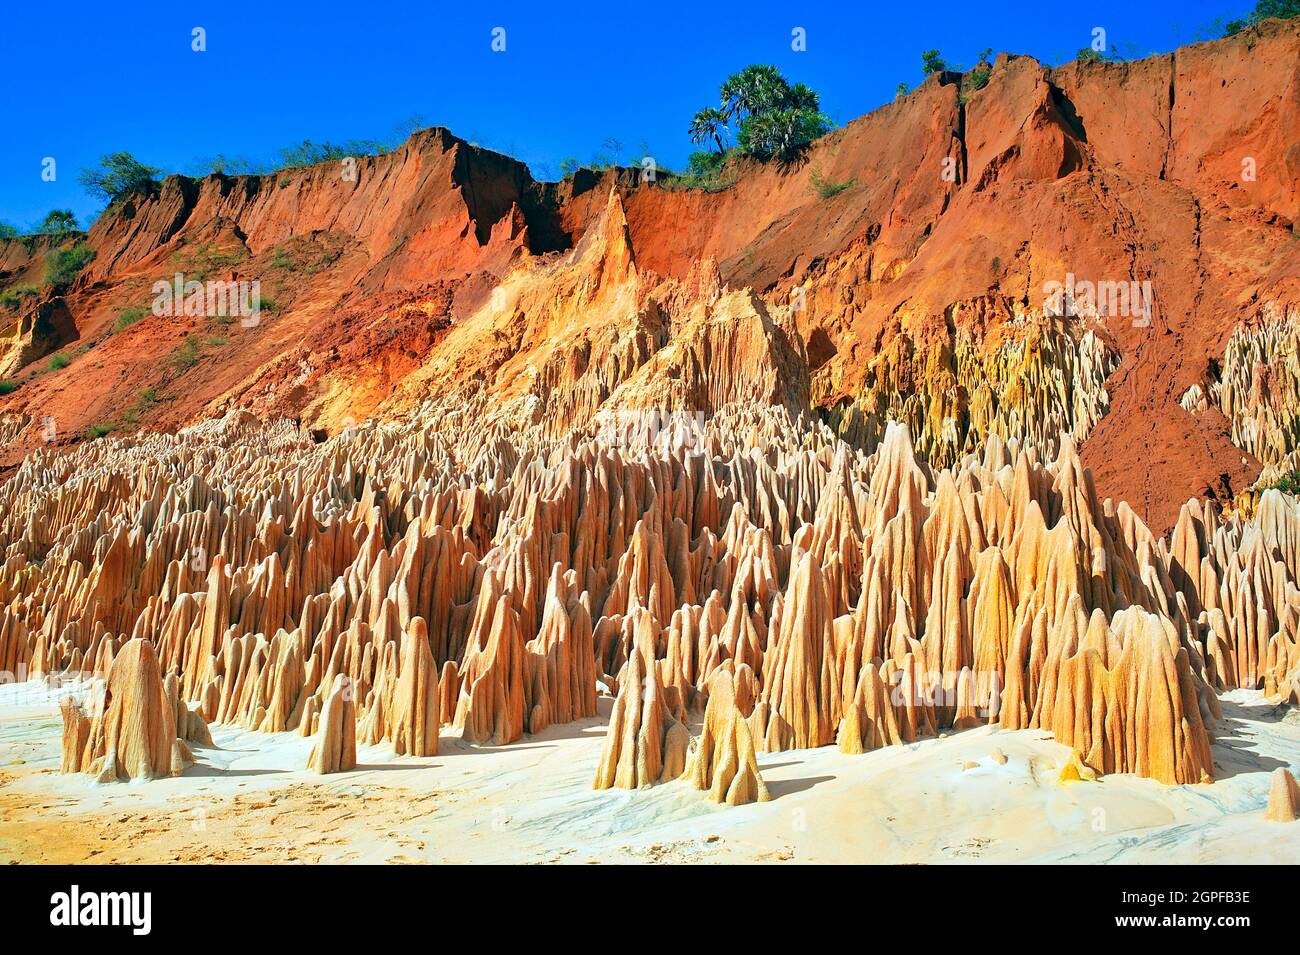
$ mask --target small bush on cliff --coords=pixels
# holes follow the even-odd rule
[[[216,174],[229,176],[248,175],[262,175],[269,171],[266,165],[243,157],[220,154],[194,164],[195,173],[201,176]]]
[[[195,335],[189,334],[182,345],[171,355],[171,362],[178,373],[183,373],[196,365],[199,359],[199,341]]]
[[[975,67],[963,75],[959,95],[959,102],[964,105],[969,102],[973,94],[982,89],[988,84],[992,70],[992,65],[989,59],[992,53],[991,47],[981,52]]]
[[[157,192],[158,183],[155,177],[161,173],[159,169],[142,164],[127,152],[117,152],[102,156],[99,166],[82,170],[79,177],[81,183],[91,195],[107,202],[110,206],[133,195],[150,195]]]
[[[35,231],[39,234],[52,235],[60,235],[79,231],[79,226],[75,215],[71,210],[63,209],[56,209],[49,212],[37,227]]]
[[[1264,489],[1277,489],[1288,495],[1296,496],[1300,496],[1300,471],[1291,471],[1281,476]]]
[[[19,230],[9,223],[0,221],[0,239],[4,239],[13,238],[19,235]]]
[[[813,169],[809,176],[809,185],[822,201],[827,200],[853,186],[856,179],[839,182],[826,179],[820,169]]]
[[[47,370],[51,372],[57,371],[67,367],[70,363],[70,359],[67,355],[59,354],[55,354],[50,359],[47,365]]]
[[[963,76],[963,88],[972,92],[982,89],[988,84],[992,69],[992,64],[990,60],[992,49],[988,47],[980,53],[976,65]]]
[[[1246,28],[1266,19],[1288,19],[1300,17],[1300,0],[1258,0],[1255,8],[1244,20],[1236,20],[1228,22],[1225,27],[1225,35],[1235,35]]]
[[[0,293],[0,306],[8,310],[16,310],[21,307],[26,299],[39,297],[40,291],[36,286],[28,284],[14,286]]]
[[[689,157],[688,169],[680,175],[666,175],[659,180],[660,187],[672,190],[698,189],[708,192],[719,192],[724,191],[734,185],[738,177],[734,170],[728,166],[738,154],[739,150],[733,149],[723,153],[697,151]]]
[[[263,161],[242,156],[219,154],[196,162],[189,168],[192,174],[202,176],[217,174],[228,176],[247,175],[268,175],[276,171],[314,165],[320,163],[341,160],[348,157],[379,156],[396,151],[415,133],[428,127],[428,123],[420,115],[412,115],[394,125],[390,137],[373,139],[351,139],[339,144],[327,142],[318,144],[308,140],[278,149],[276,161]],[[278,188],[286,188],[290,183],[290,179],[282,178],[277,182]]]
[[[307,139],[299,144],[279,149],[279,167],[284,168],[294,168],[313,165],[324,162],[339,161],[345,158],[379,155],[389,149],[388,145],[377,140],[350,140],[342,144],[333,144],[328,142],[316,144]]]
[[[187,335],[183,343],[170,355],[170,362],[179,377],[199,363],[204,349],[222,347],[230,343],[230,339],[219,336],[213,336],[201,337],[192,333]]]
[[[0,396],[11,394],[18,389],[20,383],[10,380],[0,380]]]
[[[237,246],[232,249],[223,249],[210,242],[201,242],[196,246],[173,252],[172,261],[190,278],[199,281],[206,281],[215,274],[223,274],[232,270],[246,259],[248,254],[246,249]]]
[[[143,319],[148,312],[144,307],[138,306],[132,306],[123,310],[119,315],[113,327],[113,333],[120,332]]]
[[[687,174],[701,179],[716,177],[723,172],[729,160],[734,157],[736,151],[733,150],[721,153],[699,151],[692,153],[689,158]]]
[[[62,292],[68,288],[88,263],[94,258],[95,254],[84,242],[78,241],[69,246],[54,249],[47,255],[45,279],[47,285],[51,286],[56,292]]]
[[[941,58],[940,51],[936,49],[923,51],[921,55],[922,61],[922,71],[924,75],[928,76],[933,73],[948,71],[949,67],[947,63]]]
[[[122,414],[120,421],[114,424],[118,427],[136,428],[144,414],[155,404],[160,400],[156,389],[150,388],[142,392],[135,403]]]

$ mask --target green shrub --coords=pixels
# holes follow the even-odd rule
[[[148,310],[140,306],[132,306],[123,310],[119,315],[113,327],[113,333],[120,332],[141,320],[148,314]]]
[[[11,394],[19,388],[19,383],[11,380],[0,380],[0,396]]]
[[[1288,19],[1300,17],[1300,0],[1258,0],[1254,9],[1244,20],[1234,20],[1227,23],[1225,29],[1225,35],[1231,36],[1265,19]]]
[[[208,280],[213,273],[224,272],[232,269],[246,259],[248,253],[240,247],[230,251],[220,249],[209,242],[202,242],[195,248],[175,253],[172,258],[189,279],[202,282]]]
[[[272,258],[267,268],[294,273],[314,275],[333,264],[342,254],[342,249],[337,247],[327,247],[322,243],[304,239],[292,239],[287,244],[274,247]]]
[[[101,422],[89,426],[86,431],[87,438],[91,440],[96,440],[109,434],[116,429],[117,425],[113,422]]]
[[[0,293],[0,306],[10,310],[15,310],[21,307],[24,299],[29,298],[39,297],[41,291],[34,285],[26,284],[14,286]]]
[[[707,151],[698,151],[691,154],[688,158],[688,170],[687,174],[702,179],[715,178],[722,174],[731,158],[736,154],[734,150],[720,153]]]
[[[224,154],[219,154],[210,159],[204,160],[195,165],[200,175],[218,174],[230,176],[245,175],[258,175],[265,174],[268,170],[265,165],[242,157],[225,156]]]
[[[160,173],[159,169],[142,164],[127,152],[117,152],[102,156],[99,166],[82,170],[79,177],[81,183],[91,195],[106,201],[110,206],[132,195],[150,195],[157,192],[158,184],[155,177]]]
[[[992,53],[991,47],[982,52],[975,67],[963,75],[959,95],[959,102],[964,106],[975,92],[982,89],[988,84],[992,69],[992,65],[989,60]]]
[[[0,221],[0,239],[4,239],[13,238],[19,235],[19,230],[11,224],[7,222]]]
[[[187,336],[184,342],[171,356],[171,362],[178,372],[183,373],[196,365],[199,358],[199,340],[192,334]]]
[[[47,256],[45,278],[46,284],[54,288],[55,292],[62,292],[68,288],[88,263],[94,258],[95,254],[83,241],[77,241],[71,245],[52,250]]]
[[[316,144],[306,139],[299,144],[278,150],[280,168],[296,168],[353,157],[380,155],[394,147],[392,145],[376,140],[350,140],[340,145],[329,143]]]
[[[376,139],[351,139],[340,144],[326,143],[316,144],[309,140],[277,150],[278,161],[265,162],[245,157],[220,154],[196,163],[192,168],[200,176],[216,173],[226,175],[267,175],[279,170],[313,165],[319,163],[340,160],[347,157],[377,156],[397,150],[414,133],[428,127],[428,123],[422,116],[412,115],[393,126],[391,137]],[[276,184],[282,189],[289,185],[289,178],[281,177]]]
[[[158,402],[159,398],[156,389],[150,388],[142,392],[133,406],[122,415],[120,425],[133,428],[138,424],[142,416],[150,407]]]
[[[936,49],[922,51],[922,71],[927,76],[933,73],[947,71],[949,68],[945,61],[941,58],[940,51]]]
[[[1286,494],[1295,496],[1300,495],[1300,471],[1293,470],[1281,476],[1264,489],[1277,489]]]
[[[819,169],[813,169],[809,176],[809,182],[811,187],[821,200],[827,200],[853,186],[856,180],[852,179],[840,182],[827,180]]]
[[[75,215],[71,210],[63,209],[56,209],[48,213],[36,229],[37,234],[54,235],[60,235],[79,231],[79,226]]]
[[[662,187],[672,190],[698,189],[708,192],[719,192],[724,191],[734,185],[739,178],[732,167],[732,160],[739,155],[739,149],[733,149],[723,153],[700,151],[691,154],[687,171],[677,176],[664,176],[659,180]]]
[[[71,361],[68,356],[61,354],[55,354],[50,359],[47,365],[47,370],[51,372],[57,371],[67,367]]]

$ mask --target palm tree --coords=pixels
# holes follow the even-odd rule
[[[814,112],[820,110],[819,95],[803,83],[798,83],[789,88],[781,105],[794,109],[806,109]]]
[[[699,110],[692,119],[688,131],[692,141],[702,145],[711,140],[716,143],[719,153],[725,152],[722,138],[722,134],[727,131],[727,117],[720,109],[710,107]]]
[[[789,91],[788,83],[774,65],[751,65],[728,78],[720,90],[724,115],[730,120],[742,114],[756,114],[780,102]]]

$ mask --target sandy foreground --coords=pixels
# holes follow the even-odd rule
[[[634,862],[935,863],[953,862],[1290,863],[1300,858],[1300,827],[1263,821],[1271,774],[1278,765],[1300,770],[1300,711],[1269,704],[1253,691],[1227,693],[1214,751],[1217,781],[1210,785],[1168,786],[1126,774],[1093,782],[1058,782],[1058,772],[1069,751],[1042,731],[982,728],[861,755],[844,755],[834,747],[759,755],[771,802],[732,808],[716,806],[681,781],[635,792],[591,789],[612,701],[602,697],[599,717],[563,725],[505,747],[476,747],[446,736],[436,758],[396,757],[384,746],[360,746],[357,771],[324,777],[304,771],[312,741],[293,733],[265,734],[214,725],[215,748],[195,748],[197,763],[178,778],[99,785],[88,777],[59,774],[61,721],[56,694],[31,683],[0,687],[0,861],[8,863],[154,862],[395,863],[630,863]]]

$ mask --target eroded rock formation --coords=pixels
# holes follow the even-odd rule
[[[0,631],[8,655],[34,672],[108,678],[111,713],[123,711],[126,674],[150,669],[161,715],[131,723],[202,743],[204,720],[263,732],[295,731],[331,741],[318,756],[346,751],[342,723],[364,743],[388,743],[401,753],[436,754],[439,734],[504,746],[555,724],[594,716],[599,685],[617,697],[598,782],[604,786],[639,786],[677,778],[685,769],[687,723],[707,715],[712,681],[724,675],[754,751],[837,745],[858,753],[970,726],[1048,729],[1096,773],[1137,772],[1171,784],[1210,779],[1217,689],[1255,688],[1279,699],[1296,693],[1300,514],[1293,499],[1269,491],[1249,521],[1189,502],[1170,539],[1157,538],[1126,504],[1100,500],[1071,440],[1061,437],[1056,458],[995,437],[958,467],[939,471],[916,457],[906,427],[891,425],[873,454],[846,445],[826,425],[780,407],[730,406],[700,419],[687,444],[654,428],[612,435],[596,426],[557,445],[546,430],[510,431],[489,409],[425,406],[408,420],[364,425],[319,444],[287,424],[259,425],[242,416],[155,435],[92,443],[71,452],[36,452],[6,481]],[[722,754],[694,765],[711,790],[732,746],[750,795],[743,731],[722,716],[720,700],[704,748]],[[87,769],[108,748],[69,711],[68,766]],[[129,772],[160,772],[162,739]],[[351,686],[351,717],[337,689]]]
[[[308,761],[308,768],[317,773],[324,774],[348,771],[356,767],[356,723],[355,706],[352,696],[353,687],[348,677],[340,674],[335,679],[319,715],[314,743]]]
[[[687,728],[675,719],[652,659],[655,640],[653,619],[646,613],[639,628],[637,642],[619,678],[619,687],[594,784],[595,789],[619,788],[634,789],[677,778],[684,771],[689,737]]]
[[[707,791],[712,801],[734,805],[769,800],[770,796],[759,772],[751,728],[737,705],[735,683],[730,671],[719,669],[709,681],[709,697],[700,737],[694,742],[684,775],[696,789]]]
[[[87,772],[102,782],[132,779],[149,779],[179,774],[192,759],[184,740],[177,737],[177,708],[185,705],[169,695],[162,678],[153,644],[141,637],[127,642],[113,660],[104,686],[91,689],[95,710],[93,715],[85,713],[76,698],[66,697],[63,704],[63,772]],[[201,720],[191,726],[192,715],[186,710],[186,726],[182,728],[189,739],[207,739]]]
[[[1290,771],[1283,767],[1278,767],[1273,773],[1271,786],[1265,818],[1274,822],[1294,822],[1300,815],[1300,785]]]

